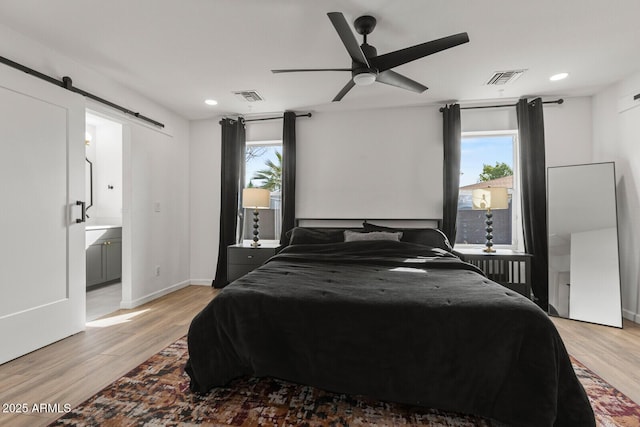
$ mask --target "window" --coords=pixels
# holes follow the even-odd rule
[[[261,209],[259,213],[259,224],[260,240],[280,240],[282,215],[281,217],[281,196],[282,160],[282,140],[275,141],[247,141],[245,156],[245,186],[265,188],[271,192],[270,209]],[[245,209],[244,216],[243,239],[248,240],[253,239],[253,215],[251,209]]]
[[[486,210],[477,210],[472,208],[472,191],[477,188],[496,187],[506,187],[508,192],[508,209],[493,210],[493,242],[496,247],[503,247],[515,249],[519,247],[521,231],[519,210],[520,204],[520,199],[518,190],[517,131],[505,131],[501,132],[475,132],[463,133],[461,147],[461,171],[458,205],[456,245],[474,245],[481,246],[486,243],[485,218]]]

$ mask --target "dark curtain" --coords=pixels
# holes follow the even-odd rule
[[[526,99],[519,100],[516,107],[520,142],[520,162],[521,184],[522,214],[525,252],[533,255],[532,264],[532,287],[535,302],[546,311],[548,307],[548,258],[547,235],[546,182],[545,147],[544,134],[543,103],[539,97],[530,102]]]
[[[282,176],[281,198],[282,220],[280,243],[283,244],[287,241],[285,234],[295,226],[295,190],[296,168],[296,113],[289,111],[284,113],[283,133]]]
[[[453,104],[442,109],[443,117],[443,140],[444,154],[443,177],[443,201],[442,230],[449,240],[453,247],[455,243],[457,229],[456,225],[460,177],[461,145],[461,131],[460,108],[459,104]]]
[[[242,213],[240,196],[241,190],[244,185],[245,153],[246,138],[244,120],[241,118],[236,120],[226,118],[221,121],[221,194],[220,217],[219,251],[215,278],[212,285],[217,288],[222,288],[228,284],[227,273],[227,247],[237,243],[242,237]]]

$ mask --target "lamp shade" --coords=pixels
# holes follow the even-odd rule
[[[270,191],[266,189],[260,188],[244,188],[242,195],[242,207],[247,208],[266,209],[270,207]]]
[[[508,209],[508,193],[507,188],[501,187],[486,187],[488,188],[475,189],[472,193],[472,210],[503,209]]]

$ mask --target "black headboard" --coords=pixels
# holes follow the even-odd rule
[[[360,228],[364,222],[370,223],[383,226],[401,228],[441,228],[442,219],[415,218],[296,218],[295,225],[302,227],[331,228]]]

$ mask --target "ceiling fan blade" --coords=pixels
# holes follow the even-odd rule
[[[279,73],[298,72],[308,72],[313,71],[311,72],[322,71],[352,71],[352,69],[350,68],[330,68],[326,69],[283,69],[271,70],[273,74],[274,73]]]
[[[349,54],[353,61],[360,63],[365,64],[368,69],[369,63],[361,49],[350,27],[343,14],[339,12],[329,12],[327,14]]]
[[[469,38],[466,32],[434,40],[424,43],[371,58],[369,62],[381,72],[395,67],[450,48],[469,42]]]
[[[421,93],[428,89],[427,87],[421,84],[398,73],[390,70],[386,70],[378,74],[375,81],[382,83],[412,91],[414,92]]]
[[[349,81],[343,88],[335,97],[332,101],[333,102],[341,101],[344,96],[355,86],[353,79],[350,79]]]

